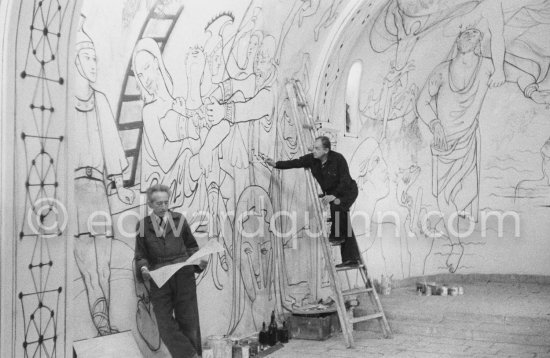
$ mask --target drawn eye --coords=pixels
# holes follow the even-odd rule
[[[268,251],[267,249],[263,248],[261,250],[261,254],[263,255],[267,255]]]
[[[245,248],[244,252],[248,255],[252,254],[252,249],[248,247],[246,248]]]

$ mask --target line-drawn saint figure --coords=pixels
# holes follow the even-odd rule
[[[548,92],[538,91],[538,84],[545,80],[550,66],[550,45],[545,41],[540,41],[550,30],[550,4],[544,0],[438,0],[420,3],[415,0],[390,0],[377,17],[370,33],[371,47],[377,52],[382,52],[395,47],[395,60],[397,69],[403,68],[408,61],[418,41],[430,30],[441,29],[446,37],[454,38],[460,33],[470,28],[477,28],[483,35],[480,54],[491,59],[494,69],[489,82],[490,87],[500,86],[506,81],[513,83],[514,79],[505,78],[505,62],[512,64],[535,78],[533,88],[537,90],[531,98],[538,103],[550,103]]]
[[[450,20],[473,10],[478,4],[480,0],[438,0],[420,3],[416,0],[389,0],[376,16],[369,34],[369,40],[372,48],[376,53],[381,53],[391,49],[395,51],[395,68],[399,70],[404,69],[421,35]]]
[[[429,127],[434,135],[434,142],[432,146],[432,191],[437,200],[439,208],[442,214],[451,248],[446,263],[450,272],[456,272],[464,253],[464,247],[460,239],[460,231],[461,221],[472,220],[476,223],[479,214],[480,138],[478,119],[494,68],[491,59],[481,56],[482,32],[473,28],[464,31],[458,36],[455,45],[456,55],[436,67],[429,77],[420,94],[417,103],[417,110],[420,117]],[[517,67],[504,62],[505,80],[516,83],[526,97],[535,101],[535,94],[539,93],[535,78]]]
[[[80,27],[77,33],[75,65],[77,69],[75,80],[75,144],[75,187],[75,202],[77,211],[78,233],[74,242],[74,254],[86,291],[89,308],[93,323],[100,336],[118,332],[111,324],[110,307],[111,288],[110,286],[112,241],[114,237],[111,221],[111,212],[107,195],[113,183],[119,200],[125,204],[132,204],[135,196],[133,191],[123,187],[123,174],[128,164],[110,105],[105,95],[93,87],[97,77],[97,61],[94,43],[83,28],[85,18],[82,17]]]

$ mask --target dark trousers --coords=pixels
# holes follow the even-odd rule
[[[349,209],[345,207],[331,203],[330,205],[331,217],[331,228],[330,239],[333,240],[345,239],[344,243],[341,244],[341,252],[342,262],[353,260],[358,261],[360,258],[360,253],[354,233],[351,224]]]
[[[344,243],[341,246],[341,253],[342,261],[356,261],[360,259],[360,253],[354,233],[352,228],[350,215],[349,211],[358,196],[358,188],[356,183],[354,180],[346,193],[341,199],[341,203],[337,205],[333,202],[330,203],[331,223],[331,228],[330,239],[333,240],[345,239]]]
[[[197,301],[195,276],[193,266],[187,266],[182,268],[175,274],[160,288],[151,280],[151,299],[156,317],[160,335],[171,354],[173,358],[191,358],[202,354],[201,336]]]

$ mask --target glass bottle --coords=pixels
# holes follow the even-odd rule
[[[277,332],[277,324],[275,320],[275,315],[274,311],[272,311],[271,320],[268,330],[268,342],[270,346],[274,346],[277,342],[278,341]]]
[[[260,349],[262,349],[266,346],[268,345],[268,333],[266,329],[266,324],[267,323],[263,322],[263,327],[259,334],[259,343]]]
[[[289,333],[288,329],[286,325],[286,321],[283,321],[283,325],[281,329],[280,328],[278,337],[280,342],[283,343],[288,343],[289,339]]]

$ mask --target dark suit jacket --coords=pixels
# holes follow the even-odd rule
[[[347,211],[353,205],[358,195],[358,190],[356,182],[351,178],[346,158],[341,154],[332,150],[328,152],[327,161],[323,167],[321,160],[314,158],[312,153],[307,154],[299,158],[285,161],[277,161],[275,168],[280,169],[305,168],[309,168],[311,173],[320,185],[324,195],[333,195],[341,201],[340,207]]]
[[[184,216],[178,213],[169,212],[169,217],[163,235],[157,223],[150,215],[141,220],[138,224],[136,229],[135,260],[138,277],[141,277],[141,268],[145,266],[152,270],[171,264],[183,262],[200,249],[192,233],[188,223]],[[195,271],[201,272],[197,265],[195,266]]]

